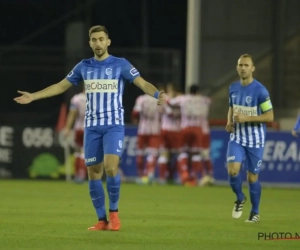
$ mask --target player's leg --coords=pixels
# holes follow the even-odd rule
[[[138,135],[137,138],[137,146],[136,155],[137,173],[137,182],[138,184],[141,180],[144,174],[144,150],[147,136],[143,135]]]
[[[161,138],[161,136],[159,135],[152,135],[151,137],[150,135],[149,142],[147,152],[147,171],[148,183],[150,183],[154,180],[157,163],[158,153],[159,155],[159,149]]]
[[[192,184],[193,184],[197,185],[199,173],[202,176],[200,177],[204,177],[205,174],[203,166],[202,157],[200,151],[201,147],[202,149],[202,144],[203,136],[201,131],[199,128],[195,127],[192,131],[193,135],[192,137],[193,139],[191,143],[191,168]]]
[[[189,146],[191,143],[192,138],[189,127],[182,130],[181,146],[180,151],[178,157],[178,173],[179,179],[181,183],[182,184],[186,183],[189,179],[189,150],[190,150]]]
[[[246,222],[258,222],[260,218],[259,213],[259,207],[261,195],[261,185],[258,177],[259,177],[260,168],[262,163],[263,152],[263,148],[246,148],[247,162],[248,162],[247,169],[247,180],[249,184],[249,188],[250,198],[252,204],[252,208],[248,219]]]
[[[118,214],[119,209],[118,205],[119,201],[121,180],[118,168],[120,159],[122,152],[123,143],[124,137],[124,126],[120,125],[114,126],[107,126],[106,130],[105,130],[103,138],[104,154],[104,168],[106,172],[106,178],[107,190],[109,198],[109,218],[108,230],[118,231],[120,229],[121,225]]]
[[[177,158],[179,154],[180,150],[182,144],[181,131],[175,131],[177,132],[172,132],[170,133],[169,148],[169,165],[168,163],[169,177],[172,181],[173,180],[177,170]]]
[[[214,181],[213,174],[213,167],[212,162],[210,156],[210,135],[208,134],[204,134],[203,137],[201,153],[203,164],[203,166],[205,170],[205,176],[207,180],[208,184],[213,184],[215,180]]]
[[[76,171],[75,176],[75,182],[78,183],[82,183],[86,180],[87,170],[85,165],[84,154],[83,144],[84,138],[84,131],[82,130],[76,130],[75,133],[75,142],[76,146],[75,161],[75,167]]]
[[[168,136],[168,131],[162,131],[161,136],[161,142],[159,156],[158,160],[159,176],[159,183],[161,184],[165,184],[166,182],[167,175],[168,171],[169,158],[168,145],[169,147]]]
[[[232,213],[232,217],[235,218],[240,218],[242,214],[243,208],[246,201],[246,196],[243,194],[242,189],[242,179],[240,173],[241,164],[243,161],[245,157],[245,151],[243,147],[239,144],[233,141],[228,142],[227,155],[227,168],[229,176],[229,180],[232,190],[235,194],[236,195],[236,199]]]
[[[107,230],[107,218],[105,206],[105,195],[103,186],[102,182],[103,170],[103,163],[102,165],[103,157],[103,152],[102,137],[96,127],[85,128],[84,139],[85,162],[88,171],[89,189],[90,196],[95,209],[98,219],[98,223],[87,229],[90,230]]]
[[[161,184],[165,184],[167,181],[166,182],[168,170],[169,158],[169,153],[166,148],[162,148],[158,159],[159,175],[159,183]]]

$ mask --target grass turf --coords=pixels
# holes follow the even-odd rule
[[[270,241],[258,240],[258,232],[288,232],[300,234],[299,224],[300,218],[300,198],[298,190],[263,189],[261,208],[261,222],[254,224],[249,224],[244,222],[250,211],[250,203],[249,194],[242,218],[238,219],[231,219],[231,211],[233,207],[234,196],[229,187],[212,187],[208,188],[165,186],[138,186],[134,184],[123,184],[121,189],[120,212],[122,227],[119,232],[99,231],[95,232],[87,231],[87,227],[93,225],[97,220],[92,204],[89,197],[87,184],[79,185],[70,183],[50,181],[6,181],[0,180],[0,249],[55,249],[59,250],[70,249],[115,249],[130,250],[141,249],[145,250],[168,249],[202,249],[213,250],[228,249],[232,250],[239,249],[299,249],[300,240],[292,240]],[[248,190],[244,190],[247,195]]]

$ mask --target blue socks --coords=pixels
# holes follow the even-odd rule
[[[249,187],[250,197],[252,205],[252,209],[251,212],[258,214],[259,214],[259,207],[261,195],[261,186],[259,181],[257,179],[257,181],[253,183],[249,183]]]
[[[243,201],[245,197],[244,196],[243,192],[242,191],[242,180],[240,174],[236,175],[238,176],[229,176],[230,185],[233,191],[236,195],[237,196],[237,200],[242,201]]]
[[[107,176],[106,179],[107,192],[108,192],[110,204],[109,203],[109,208],[110,212],[117,212],[118,210],[118,205],[120,190],[120,185],[121,181],[120,174],[117,174],[117,175],[113,177],[111,176]]]
[[[100,180],[89,180],[89,185],[90,195],[99,220],[103,220],[106,221],[106,217],[105,200],[105,195],[102,183],[103,182],[99,179]]]

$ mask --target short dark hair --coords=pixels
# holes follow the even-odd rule
[[[254,64],[254,63],[253,59],[251,55],[246,53],[247,54],[243,54],[239,57],[242,58],[250,58],[251,59],[253,66]]]
[[[102,25],[95,25],[97,26],[92,26],[89,30],[89,37],[90,37],[92,33],[100,32],[104,32],[107,36],[109,36],[108,31],[106,27]]]
[[[195,84],[193,84],[190,88],[190,94],[196,94],[199,90],[199,86]]]

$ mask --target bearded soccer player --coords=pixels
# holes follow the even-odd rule
[[[69,113],[68,114],[66,124],[64,130],[64,135],[69,136],[74,124],[75,142],[75,154],[74,152],[75,160],[75,176],[74,180],[78,183],[84,182],[86,178],[86,168],[84,160],[84,151],[83,149],[84,133],[85,114],[86,110],[86,96],[84,91],[80,93],[73,96],[70,103]]]
[[[108,54],[107,48],[111,43],[107,30],[104,26],[98,25],[90,28],[89,33],[89,44],[94,53],[94,57],[89,59],[85,59],[78,63],[68,75],[60,82],[42,90],[34,93],[30,93],[22,91],[17,91],[22,95],[14,99],[17,103],[26,104],[39,99],[46,98],[61,94],[73,85],[78,85],[80,81],[84,81],[87,101],[86,108],[84,138],[84,144],[85,162],[88,172],[90,196],[98,217],[98,222],[93,226],[87,229],[92,230],[109,230],[118,231],[121,226],[118,213],[118,206],[120,191],[120,176],[118,172],[118,167],[122,151],[124,135],[124,110],[122,104],[122,96],[126,80],[132,82],[140,88],[147,94],[157,99],[157,104],[160,105],[164,103],[164,93],[159,91],[151,84],[143,79],[137,69],[132,66],[125,58],[118,58]],[[109,198],[109,223],[107,220],[107,215],[105,205],[105,194],[101,179],[104,169],[106,172],[106,186]]]
[[[242,162],[247,169],[247,180],[249,184],[250,199],[252,204],[252,208],[249,217],[246,221],[253,223],[258,222],[260,218],[259,211],[259,207],[261,195],[261,186],[258,178],[262,162],[266,132],[266,123],[273,121],[274,117],[273,110],[269,94],[266,88],[259,82],[253,78],[253,73],[255,68],[251,55],[245,54],[238,59],[237,66],[237,71],[240,77],[239,81],[232,84],[229,89],[229,105],[228,118],[226,127],[226,131],[231,133],[227,151],[227,163],[230,185],[236,196],[235,204],[232,213],[232,218],[240,218],[242,214],[243,208],[246,201],[246,197],[242,191],[242,181],[240,171]]]

